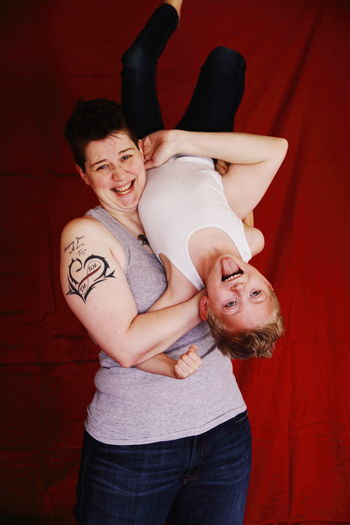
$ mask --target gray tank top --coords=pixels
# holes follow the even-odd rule
[[[110,444],[142,444],[175,439],[201,434],[233,417],[247,409],[233,374],[231,361],[217,349],[206,323],[202,323],[179,339],[167,350],[168,355],[176,358],[184,352],[190,344],[196,344],[203,361],[202,366],[196,373],[184,380],[178,380],[141,371],[135,367],[123,368],[103,351],[99,353],[100,367],[95,377],[96,392],[88,410],[85,426],[89,434],[99,441]],[[145,311],[159,298],[166,288],[165,274],[162,266],[155,255],[150,253],[117,221],[99,206],[88,211],[86,215],[96,218],[108,228],[124,248],[126,261],[125,274],[136,303],[139,314]]]

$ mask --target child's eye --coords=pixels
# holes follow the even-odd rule
[[[224,306],[227,308],[231,308],[236,306],[238,302],[236,301],[231,301]]]
[[[252,292],[251,293],[250,295],[254,297],[259,297],[261,294],[262,293],[261,290],[256,290]]]
[[[98,167],[97,167],[96,171],[100,171],[104,170],[108,168],[108,166],[109,165],[106,164],[102,165]]]
[[[127,160],[132,156],[130,155],[125,155],[121,157],[122,162],[123,161]]]

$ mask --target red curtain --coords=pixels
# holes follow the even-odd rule
[[[234,369],[249,407],[253,434],[253,466],[245,525],[313,525],[350,523],[350,474],[349,321],[350,284],[348,267],[349,133],[349,2],[338,0],[201,0],[185,0],[180,27],[168,46],[160,63],[159,92],[167,127],[171,127],[184,111],[194,86],[199,67],[210,49],[223,44],[241,51],[248,63],[246,91],[236,122],[236,130],[285,136],[290,144],[287,159],[256,213],[256,224],[265,232],[266,248],[255,262],[276,285],[288,328],[272,359],[234,363]],[[73,524],[72,509],[85,409],[92,395],[97,351],[66,306],[58,282],[60,230],[69,219],[81,215],[95,200],[73,172],[73,166],[62,129],[78,96],[119,98],[120,56],[158,2],[95,0],[15,0],[2,4],[1,28],[3,61],[2,73],[1,236],[2,255],[0,268],[2,288],[1,430],[0,523]]]

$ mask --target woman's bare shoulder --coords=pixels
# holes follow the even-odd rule
[[[83,216],[69,221],[62,230],[61,239],[62,254],[70,251],[72,246],[76,252],[76,247],[84,245],[85,249],[96,251],[97,250],[106,253],[111,253],[121,266],[123,267],[125,263],[125,252],[121,243],[103,223],[93,217]]]

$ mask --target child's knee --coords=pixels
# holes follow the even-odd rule
[[[230,68],[234,69],[241,68],[245,71],[245,61],[242,55],[237,51],[224,46],[218,46],[212,50],[208,57],[206,62],[213,63],[218,67],[222,67],[226,69]]]
[[[123,66],[126,68],[135,69],[139,69],[143,67],[148,61],[149,63],[149,58],[143,47],[137,45],[133,45],[123,54],[122,59]]]

